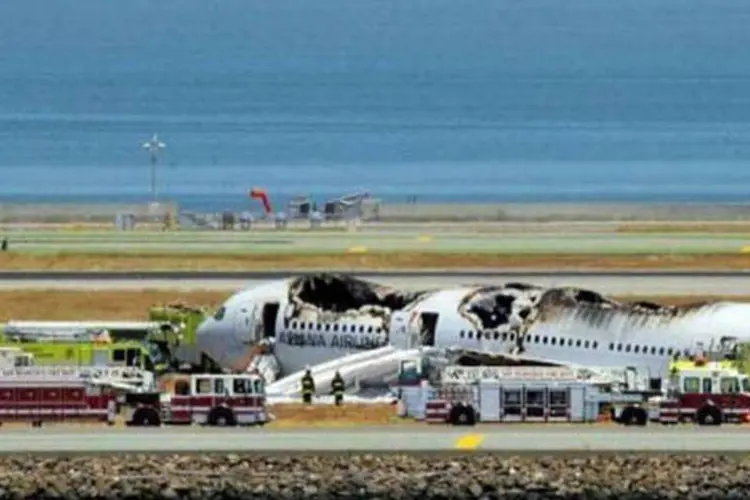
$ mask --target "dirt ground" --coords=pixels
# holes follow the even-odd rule
[[[0,270],[84,270],[97,271],[114,270],[127,271],[150,270],[218,270],[265,271],[277,269],[403,269],[426,268],[484,268],[591,269],[705,269],[726,270],[750,268],[750,254],[721,254],[621,255],[584,254],[580,255],[542,254],[513,255],[507,254],[454,254],[393,252],[389,253],[286,255],[182,255],[178,258],[170,254],[137,254],[115,255],[93,254],[56,254],[50,255],[0,254]]]
[[[301,404],[285,403],[271,406],[271,412],[279,419],[270,425],[280,428],[316,426],[317,427],[333,427],[359,425],[370,425],[374,426],[408,422],[397,418],[395,406],[387,404],[362,404],[348,403],[338,407],[331,405],[318,405],[306,406]]]
[[[189,291],[153,290],[89,291],[47,290],[25,290],[13,291],[1,290],[0,295],[0,321],[15,320],[106,320],[147,320],[147,311],[150,306],[175,302],[181,302],[195,305],[216,306],[232,294],[225,291]]]
[[[0,321],[15,320],[88,320],[92,319],[111,320],[147,320],[147,308],[153,305],[179,301],[188,304],[214,307],[228,298],[232,293],[225,291],[178,291],[164,290],[80,291],[58,290],[30,290],[8,291],[2,290],[0,294]],[[722,296],[682,296],[678,297],[660,296],[628,296],[618,298],[626,300],[646,300],[668,304],[684,304],[710,300],[720,300]],[[733,295],[730,300],[750,301],[750,295],[738,297]]]

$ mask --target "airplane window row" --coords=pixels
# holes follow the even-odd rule
[[[476,332],[474,331],[463,331],[463,330],[459,332],[460,338],[464,338],[473,339],[475,338],[479,340],[483,337],[487,340],[500,340],[502,337],[502,341],[515,340],[515,333],[510,333],[506,332],[502,333],[495,331]]]
[[[383,332],[383,328],[370,325],[351,325],[334,323],[332,324],[326,323],[322,324],[318,323],[309,323],[294,321],[286,322],[285,327],[295,331],[323,332],[360,333],[379,334]]]
[[[516,334],[514,333],[491,331],[480,332],[468,331],[459,331],[460,338],[494,340],[499,341],[502,339],[503,342],[510,341],[512,342],[516,340]],[[546,345],[553,345],[566,346],[566,338],[551,337],[536,335],[525,340],[528,342]],[[598,341],[591,342],[586,340],[568,338],[567,343],[568,347],[589,348],[598,349]]]
[[[647,354],[663,356],[665,355],[672,356],[675,354],[679,353],[679,349],[641,345],[643,346],[628,344],[616,343],[609,343],[609,350],[612,351],[640,354]],[[686,350],[683,354],[688,357],[690,353]]]
[[[569,338],[534,335],[527,338],[526,342],[537,344],[557,346],[564,347],[564,346],[589,349],[598,349],[599,345],[597,341],[593,341]],[[681,352],[677,349],[673,348],[617,343],[609,343],[609,350],[612,351],[647,355],[647,354],[663,356],[665,355],[672,356]],[[515,333],[491,331],[480,332],[470,331],[459,331],[460,338],[493,340],[506,342],[509,341],[513,342],[517,339]],[[688,350],[681,354],[688,357],[690,354]]]

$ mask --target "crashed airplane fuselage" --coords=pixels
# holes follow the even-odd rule
[[[750,320],[750,305],[741,303],[718,303],[679,307],[661,306],[657,304],[618,302],[593,291],[570,287],[546,288],[524,283],[511,283],[495,286],[468,286],[412,292],[401,291],[344,275],[317,274],[275,281],[237,293],[228,300],[213,318],[201,325],[198,336],[199,349],[224,366],[228,366],[251,345],[265,339],[273,342],[275,353],[284,372],[294,371],[352,353],[389,345],[406,348],[422,345],[460,349],[476,359],[515,354],[514,361],[525,360],[610,366],[633,366],[660,371],[675,353],[691,352],[717,343],[725,336],[747,339]]]
[[[288,304],[283,316],[290,323],[294,321],[334,326],[339,323],[342,328],[354,321],[361,326],[369,326],[373,330],[387,332],[390,324],[391,314],[395,311],[405,310],[429,292],[406,292],[387,287],[371,282],[344,275],[318,274],[293,279],[289,285],[287,297]]]

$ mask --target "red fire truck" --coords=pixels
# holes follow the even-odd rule
[[[13,374],[6,371],[0,379],[0,425],[4,422],[28,422],[37,428],[44,422],[75,421],[89,421],[114,422],[113,408],[115,397],[114,391],[92,379],[84,380],[76,375],[64,376],[46,376],[42,374]]]
[[[682,369],[671,375],[666,398],[658,404],[658,421],[664,424],[674,424],[684,422],[694,422],[700,425],[720,425],[724,423],[745,423],[750,415],[750,381],[747,376],[739,373],[736,369],[728,368],[717,363],[704,363],[689,369]]]
[[[120,401],[123,414],[128,424],[134,426],[149,426],[189,424],[220,426],[251,425],[263,425],[270,419],[265,405],[266,401],[264,381],[258,374],[196,374],[176,377],[166,385],[163,392],[126,394]]]

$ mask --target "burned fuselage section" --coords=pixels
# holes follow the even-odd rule
[[[350,319],[360,325],[370,326],[387,333],[392,313],[406,308],[418,301],[431,291],[409,292],[398,290],[347,275],[327,273],[320,273],[294,278],[289,287],[289,306],[285,314],[285,319],[323,324],[334,323],[347,323]]]
[[[528,317],[532,315],[539,300],[545,290],[543,288],[526,284],[512,283],[508,285],[478,287],[464,297],[458,304],[458,313],[472,324],[477,331],[499,331],[504,333],[520,329]]]
[[[377,345],[393,340],[389,332],[395,312],[410,311],[409,331],[429,331],[434,338],[420,341],[419,345],[434,345],[440,341],[435,332],[441,328],[466,330],[466,323],[450,321],[456,314],[471,325],[466,338],[471,339],[471,334],[481,332],[481,338],[516,342],[517,353],[524,353],[524,339],[536,329],[561,333],[567,328],[608,331],[612,329],[651,327],[657,322],[671,322],[673,318],[683,317],[704,308],[704,304],[685,306],[668,306],[645,302],[621,302],[591,290],[572,287],[547,288],[527,283],[508,283],[496,286],[463,286],[458,294],[438,290],[404,291],[347,275],[328,273],[318,273],[294,278],[287,284],[288,301],[283,313],[285,331],[317,338],[328,334],[337,341],[343,338],[348,342],[371,335],[377,337]],[[497,343],[485,343],[487,349],[497,349]],[[423,324],[427,319],[434,320],[432,326]],[[449,294],[450,300],[440,298],[444,292]],[[459,332],[447,331],[449,337]]]
[[[670,306],[641,301],[633,302],[619,302],[594,291],[572,287],[545,288],[525,283],[510,283],[500,286],[478,287],[464,297],[458,305],[458,313],[472,324],[473,328],[479,332],[498,332],[502,334],[517,334],[511,338],[517,339],[519,351],[523,351],[524,334],[540,323],[553,323],[564,318],[574,318],[594,327],[606,328],[613,320],[641,323],[649,321],[668,321],[672,318],[686,315],[698,310],[707,304],[693,304],[686,306]]]

